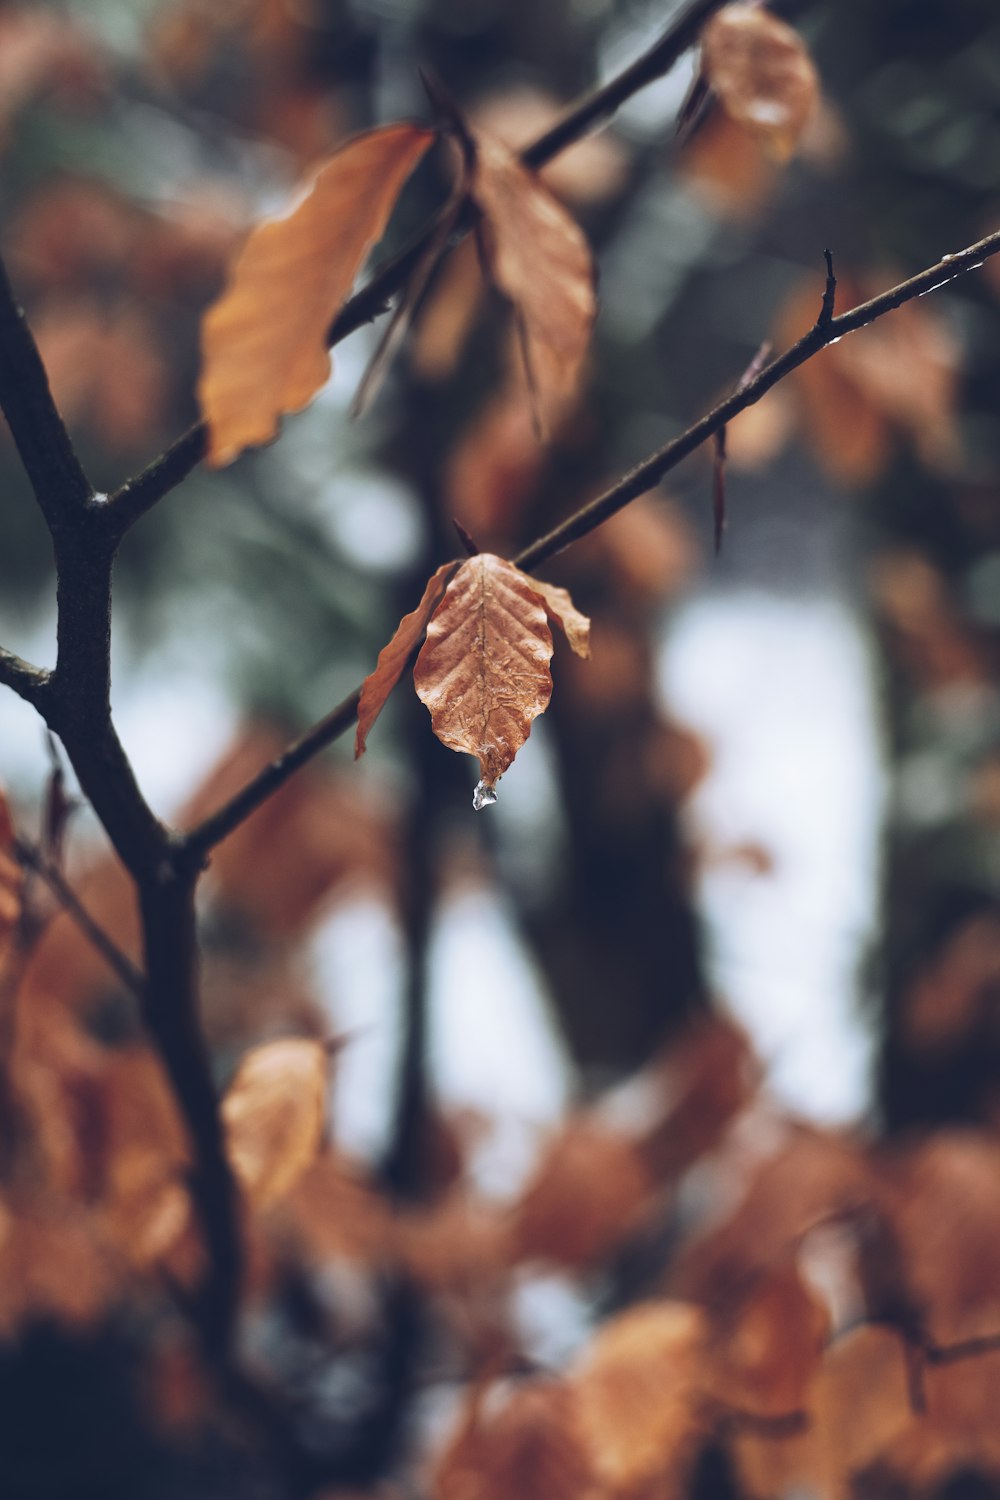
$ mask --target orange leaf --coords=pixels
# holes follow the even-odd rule
[[[597,1474],[612,1494],[620,1495],[673,1471],[676,1465],[694,1456],[698,1442],[705,1318],[702,1310],[688,1303],[662,1300],[638,1305],[602,1324],[570,1376],[586,1445]]]
[[[575,392],[596,315],[595,271],[589,245],[579,226],[547,188],[501,143],[475,132],[476,160],[471,193],[484,215],[483,238],[488,263],[497,286],[513,303],[518,319],[527,377],[538,427],[542,429],[562,400]]]
[[[275,437],[281,416],[302,409],[330,376],[330,362],[325,332],[347,297],[369,249],[381,238],[404,182],[433,140],[433,132],[402,123],[358,135],[336,152],[319,172],[308,195],[290,215],[256,227],[235,263],[227,289],[207,314],[202,329],[203,370],[197,393],[209,432],[208,464],[218,467],[229,463],[244,449]]]
[[[727,5],[710,20],[702,35],[702,67],[704,76],[732,119],[761,140],[778,160],[787,160],[793,153],[815,107],[819,92],[815,69],[797,32],[767,11],[747,2]]]
[[[592,1475],[570,1390],[560,1381],[528,1380],[518,1383],[497,1382],[485,1389],[473,1388],[462,1415],[460,1427],[437,1460],[429,1489],[435,1500],[506,1500],[513,1495],[522,1500],[584,1500],[593,1495]]]
[[[493,788],[529,735],[531,721],[546,709],[553,688],[549,666],[553,648],[545,604],[534,582],[512,564],[486,552],[461,564],[431,619],[413,674],[417,693],[431,713],[434,732],[447,747],[477,756],[483,781],[477,791],[476,807],[495,799]]]
[[[329,1069],[329,1051],[318,1041],[301,1038],[284,1038],[253,1048],[244,1058],[223,1100],[222,1113],[227,1133],[228,1154],[238,1178],[254,1207],[266,1208],[285,1195],[316,1158],[321,1144]]]
[[[429,620],[444,595],[446,579],[455,566],[450,563],[439,567],[428,582],[417,608],[402,618],[391,640],[380,652],[375,670],[366,677],[360,695],[355,747],[355,759],[365,752],[367,737],[404,669],[410,654],[423,634]]]

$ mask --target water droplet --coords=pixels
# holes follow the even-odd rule
[[[836,337],[827,341],[826,347],[831,347],[837,344],[842,341],[843,335],[840,335]]]
[[[496,803],[498,799],[498,795],[495,786],[489,785],[480,779],[475,788],[473,798],[473,807],[477,812]]]

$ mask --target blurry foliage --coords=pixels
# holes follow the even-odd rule
[[[423,1074],[429,934],[435,900],[459,885],[498,885],[524,855],[497,829],[467,833],[468,785],[402,704],[368,775],[337,766],[303,772],[218,850],[206,884],[204,1016],[241,1183],[250,1268],[240,1354],[254,1381],[227,1390],[202,1364],[185,1315],[202,1256],[186,1193],[189,1146],[130,993],[36,877],[21,874],[7,802],[0,803],[0,1489],[16,1498],[400,1494],[414,1484],[440,1500],[639,1500],[676,1495],[936,1496],[1000,1484],[995,1409],[1000,1380],[1000,1041],[1000,715],[996,663],[1000,569],[1000,285],[992,269],[827,351],[731,425],[730,532],[719,575],[738,578],[753,508],[772,514],[809,487],[849,513],[850,586],[871,610],[883,662],[895,795],[887,836],[883,1136],[822,1131],[783,1116],[765,1094],[747,1039],[711,1007],[688,888],[697,851],[683,834],[682,803],[705,773],[710,751],[657,700],[654,631],[698,572],[711,528],[709,468],[700,459],[567,555],[556,572],[595,623],[591,664],[564,655],[546,743],[561,798],[537,833],[542,874],[509,890],[582,1070],[581,1100],[534,1153],[525,1181],[490,1196],[477,1176],[477,1146],[497,1122],[443,1116]],[[780,7],[810,41],[825,95],[787,169],[716,105],[678,145],[671,134],[687,80],[631,102],[616,129],[567,151],[544,176],[584,227],[601,267],[602,308],[587,381],[538,446],[507,317],[466,242],[439,270],[412,343],[363,426],[347,425],[348,388],[374,343],[366,332],[337,354],[344,373],[282,440],[221,477],[198,471],[129,538],[119,569],[125,618],[147,650],[167,631],[194,676],[216,663],[236,673],[246,707],[305,722],[356,681],[452,544],[450,518],[507,554],[730,388],[766,336],[785,343],[816,315],[825,244],[834,248],[842,307],[993,226],[1000,182],[1000,27],[991,0],[807,1]],[[413,63],[434,69],[477,127],[518,146],[622,53],[639,53],[666,18],[640,1],[169,0],[0,6],[0,133],[5,252],[84,463],[110,489],[194,418],[198,325],[244,232],[349,132],[425,110]],[[408,1026],[393,1149],[381,1164],[351,1159],[324,1125],[323,1098],[341,1056],[303,952],[325,914],[362,891],[388,909],[406,944]],[[7,438],[0,443],[0,568],[23,625],[48,576],[48,549]],[[74,885],[124,954],[139,957],[125,874],[96,851]],[[255,719],[183,813],[195,823],[282,744]],[[442,201],[445,171],[432,155],[405,192],[393,245]],[[736,851],[765,871],[767,850]]]

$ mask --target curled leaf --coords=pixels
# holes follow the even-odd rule
[[[475,166],[470,193],[483,213],[482,239],[491,276],[515,307],[528,383],[538,430],[542,432],[563,401],[576,390],[596,314],[595,270],[588,242],[574,219],[545,186],[506,146],[486,135],[475,132]]]
[[[322,1043],[306,1038],[284,1038],[253,1048],[244,1058],[223,1100],[222,1114],[227,1134],[228,1154],[237,1177],[255,1208],[266,1208],[284,1196],[316,1158],[321,1144],[329,1069],[329,1052]]]
[[[413,672],[417,694],[431,713],[434,732],[447,747],[477,756],[485,788],[492,789],[529,735],[531,721],[546,709],[553,687],[549,666],[553,645],[543,600],[532,579],[504,559],[485,552],[467,560],[458,568],[432,618]]]
[[[590,619],[576,608],[568,591],[562,587],[532,579],[532,588],[541,596],[550,619],[559,625],[574,653],[583,658],[590,658]]]
[[[774,157],[785,161],[792,155],[817,103],[818,91],[817,73],[797,32],[757,4],[737,3],[723,7],[709,22],[702,35],[702,72],[732,120],[760,139]]]
[[[402,618],[391,640],[380,652],[376,667],[366,678],[362,686],[359,704],[355,746],[355,759],[365,752],[367,737],[401,675],[412,652],[423,634],[429,620],[443,596],[448,576],[455,565],[450,563],[439,567],[428,582],[417,608]]]
[[[202,330],[203,370],[197,394],[209,433],[207,462],[214,467],[228,464],[244,449],[275,437],[281,416],[304,408],[328,378],[331,364],[325,338],[329,324],[346,299],[368,251],[381,237],[406,179],[434,138],[433,132],[407,124],[396,124],[358,135],[341,147],[319,172],[307,196],[289,216],[260,224],[252,233],[235,264],[227,288],[205,317]]]

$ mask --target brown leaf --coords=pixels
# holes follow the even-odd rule
[[[85,1213],[71,1200],[48,1194],[23,1191],[0,1203],[0,1333],[6,1341],[21,1327],[40,1322],[81,1329],[94,1325],[122,1293],[118,1269]]]
[[[785,1265],[754,1276],[744,1283],[722,1289],[710,1307],[711,1353],[708,1383],[713,1394],[724,1406],[766,1417],[782,1417],[805,1407],[808,1389],[819,1368],[829,1328],[827,1312],[804,1284],[794,1265]]]
[[[365,679],[360,696],[355,746],[355,759],[365,752],[367,737],[403,671],[411,653],[421,638],[429,620],[443,597],[447,578],[455,564],[449,563],[439,567],[428,582],[418,606],[402,618],[391,640],[380,652],[376,667]]]
[[[702,67],[707,80],[732,119],[759,138],[780,161],[790,158],[817,103],[818,83],[815,69],[796,31],[767,11],[748,2],[726,5],[708,23],[702,36]]]
[[[208,463],[217,467],[232,461],[244,448],[269,441],[277,434],[280,418],[305,406],[327,379],[331,368],[325,331],[349,293],[367,252],[381,237],[404,182],[434,139],[433,132],[402,123],[359,134],[328,159],[303,202],[287,217],[266,222],[254,230],[237,260],[226,291],[205,317],[202,334],[204,364],[198,396],[209,431]]]
[[[517,316],[528,383],[538,428],[544,432],[564,399],[576,390],[596,314],[595,270],[589,246],[578,225],[546,187],[503,145],[486,135],[475,133],[476,158],[471,191],[484,216],[482,235],[487,261],[497,286],[512,301]]]
[[[475,238],[470,236],[454,249],[443,266],[422,311],[410,347],[411,364],[421,378],[432,383],[443,381],[451,375],[461,358],[481,305],[484,287],[482,268]]]
[[[603,1324],[588,1346],[571,1378],[581,1425],[597,1476],[616,1494],[653,1480],[692,1454],[698,1433],[704,1335],[704,1313],[694,1305],[672,1301],[642,1303]]]
[[[265,1208],[285,1195],[316,1158],[322,1139],[330,1054],[320,1042],[302,1038],[285,1038],[256,1047],[245,1056],[225,1096],[222,1107],[230,1159],[241,1184],[255,1207]]]
[[[704,126],[682,153],[680,167],[697,197],[704,201],[714,216],[739,222],[755,220],[774,195],[780,179],[780,168],[766,153],[761,142],[723,113],[718,112],[711,115]]]
[[[483,552],[459,566],[432,618],[413,672],[417,694],[431,713],[434,732],[447,747],[477,756],[485,789],[492,789],[529,735],[531,721],[546,709],[553,688],[549,666],[553,648],[545,606],[533,580],[502,558]]]
[[[511,1230],[516,1258],[582,1266],[599,1262],[636,1232],[657,1202],[656,1186],[635,1142],[626,1135],[582,1113],[571,1116],[544,1153],[512,1214]]]
[[[542,597],[549,618],[561,627],[573,652],[583,658],[590,658],[590,619],[577,610],[567,589],[533,579],[532,588]]]
[[[570,1391],[557,1381],[526,1381],[516,1385],[496,1383],[485,1391],[474,1389],[459,1430],[438,1461],[430,1490],[436,1500],[505,1500],[514,1495],[521,1500],[585,1500],[592,1493],[591,1474]]]
[[[512,382],[492,394],[452,449],[444,469],[448,510],[458,517],[476,537],[498,547],[510,540],[538,482],[544,457],[533,428],[530,411],[525,403],[519,375],[516,387]]]

